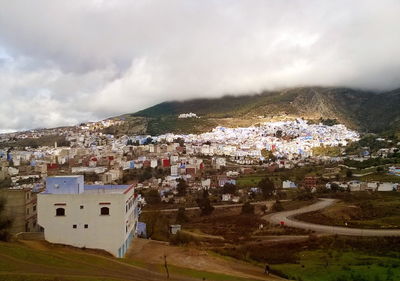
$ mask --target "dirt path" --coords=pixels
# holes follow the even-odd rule
[[[259,267],[242,262],[227,258],[223,258],[205,251],[187,247],[181,247],[171,246],[164,242],[142,239],[136,239],[127,254],[127,258],[139,261],[145,261],[149,263],[159,264],[163,264],[164,260],[164,256],[166,254],[168,263],[180,267],[189,268],[197,270],[236,276],[244,278],[249,278],[263,280],[284,280],[275,276],[266,277],[263,273],[263,269]]]
[[[371,229],[350,228],[309,223],[297,220],[292,217],[301,214],[320,210],[328,207],[334,204],[338,200],[332,199],[320,199],[320,201],[311,205],[305,207],[290,211],[286,211],[267,215],[262,218],[272,223],[277,224],[282,222],[287,226],[304,229],[311,230],[318,232],[334,234],[342,235],[355,236],[400,236],[400,230]]]

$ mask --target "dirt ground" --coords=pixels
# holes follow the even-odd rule
[[[263,280],[284,280],[280,278],[273,276],[266,277],[263,273],[263,268],[229,258],[221,257],[215,254],[210,253],[206,251],[197,249],[192,247],[185,247],[171,246],[165,242],[143,239],[136,239],[128,252],[126,258],[149,263],[160,264],[164,264],[164,255],[167,255],[167,263],[172,265],[204,271],[219,273],[241,277]]]

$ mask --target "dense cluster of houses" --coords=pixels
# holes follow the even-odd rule
[[[339,188],[343,190],[354,191],[398,191],[400,188],[400,183],[384,182],[373,181],[371,182],[366,182],[354,180],[346,182],[331,182],[326,184],[326,188],[331,189],[333,184],[336,184]]]
[[[277,157],[289,159],[296,158],[304,158],[312,156],[312,148],[322,146],[345,146],[351,141],[355,141],[359,139],[358,133],[348,129],[343,125],[328,126],[321,124],[308,124],[306,120],[298,119],[294,121],[268,122],[255,126],[239,128],[233,128],[217,127],[210,132],[201,134],[178,135],[174,134],[166,134],[158,137],[157,140],[163,140],[170,142],[178,138],[182,138],[185,142],[187,153],[200,153],[206,155],[222,155],[236,157],[240,159],[246,158],[250,158],[262,161],[264,157],[261,153],[262,148],[270,151]]]

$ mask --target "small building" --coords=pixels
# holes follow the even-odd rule
[[[317,181],[318,181],[317,177],[312,176],[308,176],[304,178],[303,183],[303,187],[308,189],[312,189],[317,187]]]
[[[59,176],[46,178],[46,190],[38,195],[38,224],[44,228],[44,238],[49,242],[70,245],[77,247],[82,247],[106,250],[117,257],[123,257],[127,251],[136,233],[138,218],[140,211],[140,198],[135,193],[134,185],[84,185],[84,176]]]
[[[296,184],[294,182],[287,180],[285,181],[283,181],[282,184],[282,188],[284,189],[288,189],[297,188]]]
[[[174,235],[177,234],[178,231],[181,231],[181,225],[177,224],[173,224],[175,225],[170,225],[169,228],[170,234]]]
[[[40,231],[40,227],[37,223],[37,203],[36,192],[32,192],[32,188],[9,188],[7,189],[0,189],[0,198],[5,198],[5,216],[13,220],[12,225],[10,231],[11,234],[16,234],[22,232],[35,232]]]

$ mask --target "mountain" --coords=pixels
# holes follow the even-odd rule
[[[400,89],[387,92],[376,92],[345,88],[323,87],[303,87],[286,89],[278,91],[267,91],[252,95],[229,96],[213,99],[195,99],[184,101],[178,101],[164,102],[132,114],[122,116],[132,122],[146,123],[144,132],[154,135],[168,132],[183,133],[196,133],[206,131],[218,125],[229,126],[246,126],[263,121],[288,119],[299,117],[313,121],[332,120],[345,124],[351,128],[366,132],[373,132],[380,133],[392,130],[400,131]],[[200,118],[177,119],[178,114],[191,112],[196,113]]]

